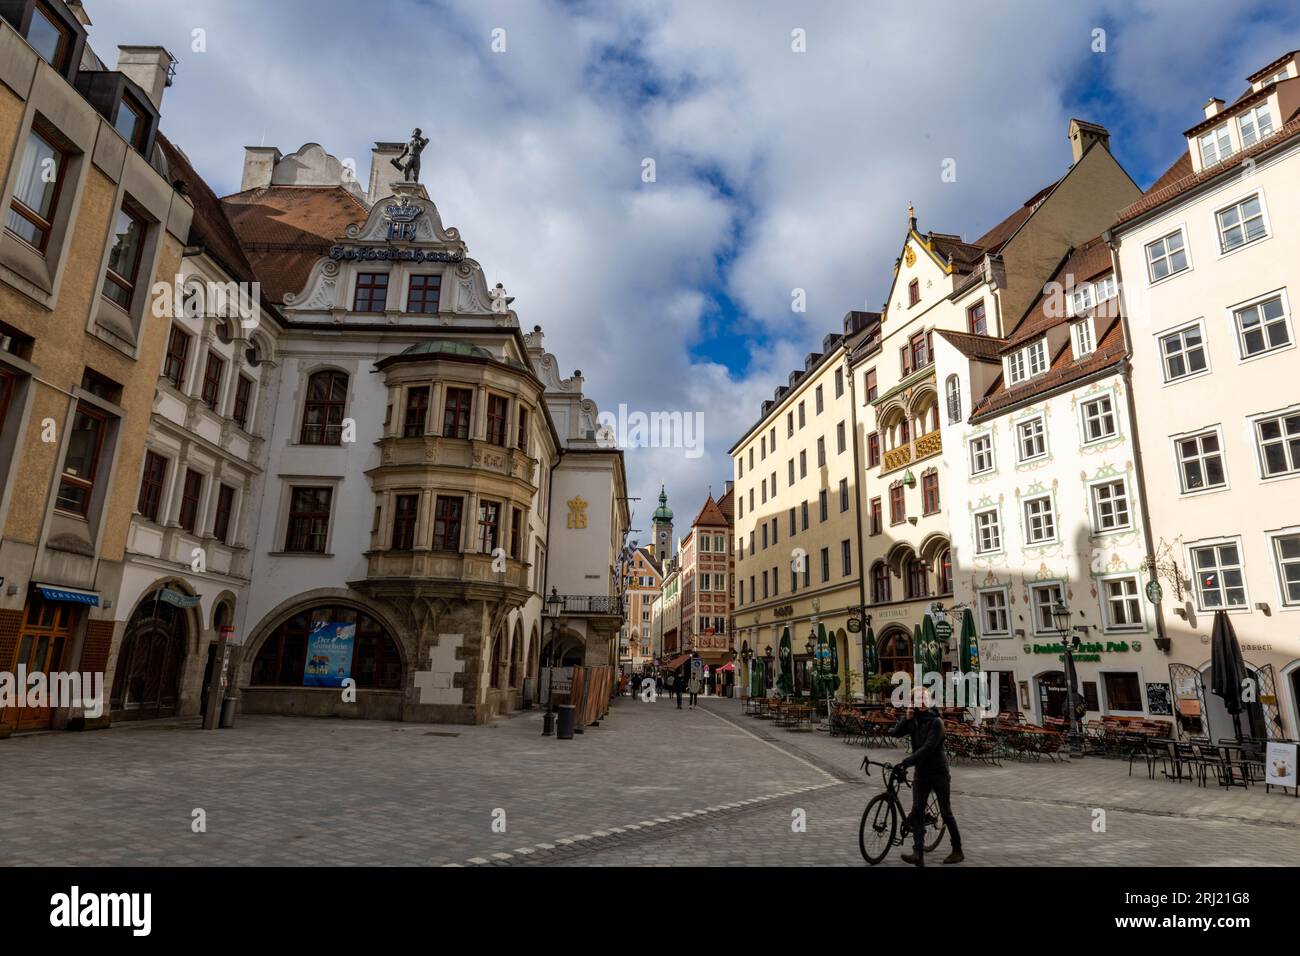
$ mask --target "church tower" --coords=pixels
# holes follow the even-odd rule
[[[652,536],[651,549],[656,558],[661,564],[672,554],[673,542],[673,511],[668,507],[666,492],[661,484],[661,493],[659,497],[659,506],[654,512],[652,518]]]

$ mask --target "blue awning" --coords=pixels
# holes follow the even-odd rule
[[[99,607],[99,594],[91,592],[42,586],[37,585],[36,589],[40,596],[46,600],[81,604]]]

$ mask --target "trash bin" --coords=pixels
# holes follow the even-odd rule
[[[569,704],[565,704],[558,707],[558,716],[556,734],[557,739],[573,739],[576,720],[576,706]]]
[[[219,727],[223,729],[233,728],[234,724],[237,702],[237,698],[233,696],[229,696],[223,699]]]

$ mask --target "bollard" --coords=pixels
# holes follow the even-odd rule
[[[237,698],[233,696],[228,696],[223,700],[222,704],[219,727],[223,729],[233,728],[235,720]]]
[[[556,733],[556,739],[573,739],[576,720],[576,709],[574,705],[565,704],[559,706]]]

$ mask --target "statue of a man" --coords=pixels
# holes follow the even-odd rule
[[[403,171],[403,181],[410,182],[418,182],[419,178],[421,161],[420,156],[423,150],[427,146],[429,139],[421,136],[421,128],[414,128],[410,142],[405,144],[400,154],[391,160],[392,164],[398,169]]]

